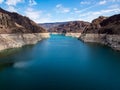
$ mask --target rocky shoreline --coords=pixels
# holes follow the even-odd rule
[[[20,14],[13,12],[9,12],[1,8],[0,9],[0,51],[3,50],[11,48],[16,48],[24,46],[24,45],[35,44],[39,41],[45,38],[49,38],[50,37],[49,34],[45,29],[41,27],[33,21],[28,18],[28,17],[20,15]]]
[[[120,36],[118,35],[114,35],[100,34],[85,34],[81,35],[79,39],[83,41],[84,42],[95,43],[99,43],[105,45],[107,45],[115,50],[116,50],[120,51]]]
[[[90,25],[85,29],[79,38],[81,40],[85,42],[99,43],[102,44],[106,45],[112,48],[112,49],[120,51],[120,14],[116,15],[114,15],[110,17],[107,18],[102,16],[97,18],[98,19],[94,19]]]
[[[80,34],[82,33],[66,33],[65,36],[69,36],[77,38],[82,35]]]
[[[35,44],[39,41],[43,39],[51,37],[49,35],[49,33],[28,33],[26,34],[0,34],[0,43],[1,41],[0,46],[0,51],[3,50],[11,48],[16,48],[24,46],[24,45]]]
[[[82,34],[80,33],[59,33],[53,32],[55,33],[52,32],[51,34],[58,34],[66,36],[75,37],[76,38],[80,38],[78,37]]]
[[[0,9],[0,46],[0,50],[8,49],[9,48],[13,48],[22,47],[23,45],[34,44],[41,40],[41,39],[48,38],[50,37],[48,32],[52,33],[53,34],[60,34],[77,38],[85,42],[92,42],[104,44],[109,46],[116,50],[119,50],[120,52],[120,14],[114,15],[110,17],[107,17],[101,16],[93,20],[91,23],[82,21],[74,21],[58,23],[46,24],[41,25],[45,27],[49,30],[48,31],[37,24],[33,21],[28,18],[29,17],[23,16],[17,13],[11,12],[6,11],[1,8]]]

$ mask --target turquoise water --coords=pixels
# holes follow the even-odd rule
[[[112,49],[106,46],[95,44],[87,44],[80,41],[75,38],[70,37],[66,37],[62,35],[51,35],[51,38],[43,40],[36,44],[37,45],[26,46],[22,48],[16,49],[12,49],[4,52],[0,54],[0,90],[120,90],[120,52],[113,51]]]

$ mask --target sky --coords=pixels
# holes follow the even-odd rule
[[[86,21],[90,22],[94,19],[100,16],[110,16],[116,14],[120,14],[120,0],[0,0],[0,7],[11,12],[16,12],[24,16],[26,16],[28,17],[37,23],[45,23],[56,22],[73,21],[78,20],[82,21]]]

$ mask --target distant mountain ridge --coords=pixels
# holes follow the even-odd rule
[[[51,26],[49,26],[48,31],[49,32],[63,33],[80,33],[88,26],[89,26],[90,23],[89,22],[79,21],[69,21],[69,22],[55,23],[49,24],[49,25],[53,25]],[[42,24],[45,26],[47,26],[48,24]]]
[[[47,30],[51,28],[59,26],[59,25],[67,23],[68,22],[56,22],[54,23],[39,23],[39,25]]]

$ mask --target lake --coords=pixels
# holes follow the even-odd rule
[[[108,47],[103,45],[96,44],[84,43],[80,41],[75,38],[70,37],[66,37],[63,35],[51,35],[51,38],[42,40],[35,45],[24,46],[24,47],[16,49],[5,50],[4,52],[0,53],[0,90],[120,90],[120,52],[115,51]]]

